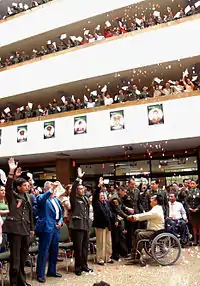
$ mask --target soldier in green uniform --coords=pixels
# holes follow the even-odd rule
[[[197,181],[193,180],[191,182],[191,188],[186,199],[186,204],[189,211],[189,218],[192,225],[193,233],[194,245],[197,245],[197,236],[199,236],[199,241],[200,239],[200,190],[199,190]]]
[[[167,218],[169,215],[169,205],[167,192],[165,190],[159,189],[159,180],[157,179],[153,179],[151,182],[151,189],[146,191],[145,196],[147,212],[148,211],[151,209],[150,204],[150,200],[152,196],[160,194],[162,196],[163,200],[163,209],[165,218]]]

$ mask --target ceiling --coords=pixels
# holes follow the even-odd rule
[[[130,15],[136,15],[140,17],[143,12],[147,17],[152,15],[153,11],[152,9],[154,4],[155,7],[160,6],[159,11],[163,11],[163,15],[167,13],[166,6],[170,6],[174,12],[180,10],[180,7],[186,7],[188,2],[187,0],[178,0],[170,2],[166,0],[157,0],[155,3],[150,0],[141,2],[141,3],[122,8],[90,18],[56,29],[50,31],[27,39],[17,42],[11,44],[0,48],[0,57],[4,58],[5,57],[9,56],[12,51],[21,51],[23,50],[30,54],[33,49],[39,49],[41,45],[45,44],[49,40],[56,41],[61,34],[65,33],[70,36],[71,35],[78,36],[83,35],[84,29],[88,29],[93,33],[94,28],[100,23],[102,30],[104,27],[104,23],[108,20],[113,23],[117,21],[112,21],[117,17],[125,17],[129,18]],[[5,5],[9,6],[11,1],[12,4],[13,0],[0,0],[0,15],[4,9]],[[14,2],[22,2],[22,0],[17,0]],[[28,2],[29,0],[23,2]]]
[[[15,156],[16,160],[20,162],[20,164],[27,163],[54,162],[58,159],[73,159],[80,160],[84,159],[88,163],[91,159],[98,158],[106,157],[108,158],[114,156],[123,156],[125,152],[125,147],[131,146],[133,150],[129,153],[133,155],[140,154],[145,154],[146,150],[144,146],[148,142],[143,142],[145,143],[126,145],[128,146],[114,146],[99,148],[95,148],[85,149],[70,151],[55,152],[39,154],[34,154],[23,156]],[[200,136],[195,138],[190,138],[174,140],[163,141],[155,142],[149,142],[148,144],[153,146],[157,145],[161,145],[164,150],[163,153],[170,151],[179,151],[184,150],[182,151],[200,146]],[[6,164],[8,158],[0,157],[0,165]]]
[[[93,90],[100,90],[106,83],[108,86],[108,90],[111,94],[115,94],[121,86],[127,85],[128,81],[132,80],[136,84],[141,88],[145,85],[150,86],[154,77],[158,77],[164,79],[164,82],[168,80],[177,80],[182,78],[182,72],[188,67],[190,74],[190,78],[196,71],[196,64],[200,62],[200,56],[171,62],[162,63],[158,65],[153,65],[132,70],[114,73],[99,77],[96,77],[66,84],[60,86],[56,86],[45,89],[23,94],[1,99],[0,104],[0,109],[6,108],[8,105],[12,110],[18,107],[25,105],[29,102],[33,102],[35,105],[40,104],[47,106],[55,97],[60,105],[61,103],[60,98],[63,93],[71,95],[75,95],[75,98],[83,98],[83,95],[89,96],[90,92]]]

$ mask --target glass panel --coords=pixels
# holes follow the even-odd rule
[[[116,176],[132,176],[147,173],[151,172],[150,171],[150,161],[148,160],[144,160],[146,161],[139,161],[125,162],[117,163],[116,166]]]
[[[193,175],[189,176],[178,176],[166,177],[166,185],[169,186],[169,185],[174,183],[179,184],[183,184],[183,180],[189,178],[196,180],[198,179],[198,175]]]
[[[197,159],[194,155],[194,157],[176,158],[169,159],[165,160],[152,160],[152,171],[153,173],[168,172],[185,172],[196,171],[197,169]]]
[[[103,163],[101,164],[97,164],[85,165],[81,165],[82,170],[86,173],[85,177],[90,176],[99,176],[103,174],[105,176],[103,177],[109,176],[113,176],[114,174],[114,164],[112,163]]]

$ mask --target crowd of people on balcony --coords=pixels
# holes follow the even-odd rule
[[[27,3],[23,1],[23,4],[22,2],[18,3],[13,2],[10,8],[8,5],[7,10],[7,14],[2,16],[0,16],[0,20],[6,20],[8,18],[23,12],[26,11],[30,10],[34,8],[47,3],[54,0],[43,0],[37,1],[31,0],[31,4],[28,5]]]
[[[96,256],[96,263],[103,267],[106,262],[112,264],[122,258],[124,263],[131,265],[140,263],[139,255],[142,251],[143,244],[137,245],[141,238],[149,238],[158,231],[167,230],[179,237],[181,245],[185,247],[190,244],[196,247],[200,242],[200,192],[197,181],[187,178],[179,185],[175,183],[167,187],[160,185],[159,179],[152,179],[150,186],[147,180],[141,179],[141,184],[137,185],[134,178],[130,178],[125,185],[116,184],[107,185],[101,176],[95,188],[82,184],[84,173],[79,167],[73,185],[62,186],[60,182],[46,181],[43,189],[38,188],[31,173],[24,173],[13,158],[9,158],[9,173],[7,179],[5,174],[1,169],[0,204],[0,217],[1,221],[0,228],[0,250],[5,252],[10,246],[10,285],[30,285],[25,282],[24,263],[28,259],[29,241],[29,235],[38,237],[39,241],[36,273],[38,282],[44,283],[47,277],[62,278],[61,274],[56,272],[56,266],[58,259],[58,249],[63,247],[59,243],[61,226],[65,223],[70,230],[69,239],[73,242],[72,246],[74,251],[75,265],[75,274],[80,277],[83,272],[90,273],[94,271],[88,266],[88,253],[89,233],[95,229],[96,241],[93,249]],[[45,269],[48,256],[49,263],[47,275]],[[93,215],[89,216],[92,211]]]
[[[175,13],[174,14],[170,7],[167,8],[167,15],[161,16],[161,12],[155,10],[152,16],[148,17],[144,15],[139,18],[135,16],[129,16],[129,18],[123,17],[119,18],[115,18],[112,24],[108,21],[105,22],[105,26],[103,30],[101,29],[101,25],[97,25],[97,27],[92,31],[85,29],[83,35],[75,36],[67,36],[67,34],[62,34],[58,39],[53,41],[49,40],[45,43],[39,48],[33,48],[31,55],[27,53],[21,49],[18,51],[12,52],[9,56],[0,59],[0,68],[2,68],[13,65],[33,59],[39,58],[43,56],[65,50],[74,47],[90,43],[112,37],[124,34],[130,32],[142,29],[156,25],[172,21],[184,17],[193,15],[199,12],[200,5],[197,7],[193,6],[187,6],[185,9],[181,8],[179,12]]]
[[[84,99],[77,98],[73,95],[69,95],[64,92],[59,103],[55,98],[54,100],[45,107],[40,105],[34,106],[34,104],[30,102],[25,106],[18,107],[15,111],[11,110],[10,107],[6,107],[1,113],[0,118],[0,123],[8,122],[35,117],[37,117],[64,112],[83,109],[86,108],[91,108],[125,102],[160,97],[164,96],[175,95],[184,92],[190,92],[196,90],[200,90],[200,81],[198,75],[193,76],[191,81],[188,77],[189,73],[187,68],[183,73],[183,79],[174,81],[170,80],[163,84],[163,80],[157,77],[154,78],[151,87],[144,86],[140,89],[134,82],[128,82],[126,86],[122,86],[115,95],[111,95],[108,91],[108,87],[106,84],[100,91],[94,90],[90,92],[89,96],[83,95],[82,98]]]

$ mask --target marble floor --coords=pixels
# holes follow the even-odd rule
[[[90,266],[94,269],[94,273],[90,274],[84,273],[82,276],[78,277],[73,274],[72,269],[69,269],[69,273],[66,273],[65,263],[59,263],[57,267],[58,272],[64,276],[60,279],[56,278],[47,278],[45,285],[49,286],[52,285],[82,286],[92,286],[93,284],[102,280],[110,284],[110,286],[121,286],[119,285],[133,286],[200,286],[200,248],[196,247],[183,249],[181,258],[175,265],[163,267],[157,265],[150,260],[148,262],[147,266],[143,267],[132,265],[127,266],[124,261],[117,262],[111,265],[100,266],[90,263]],[[42,285],[35,280],[30,283],[34,286]]]

